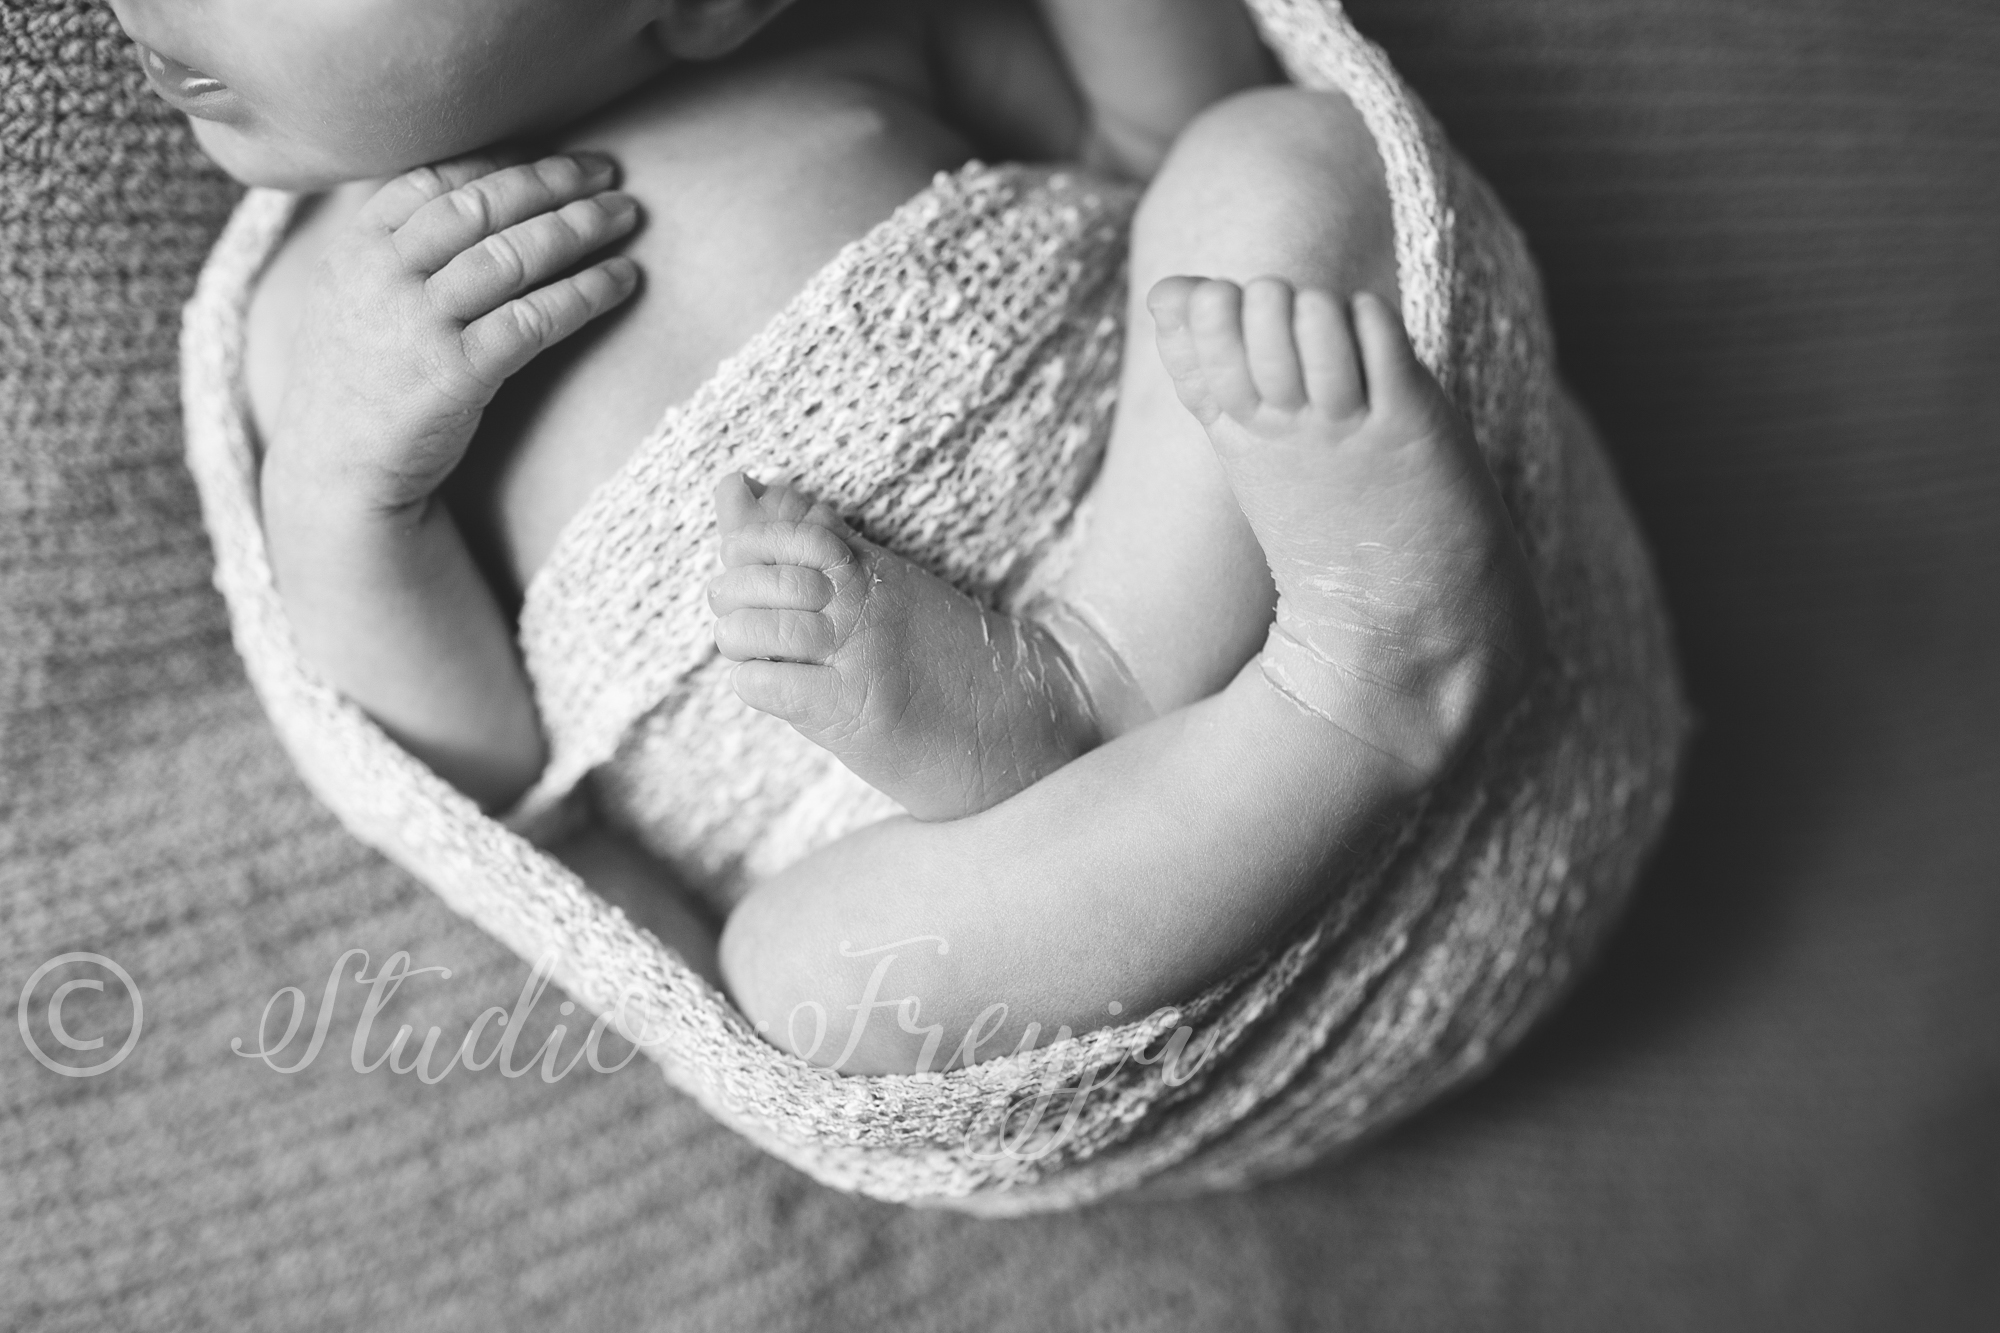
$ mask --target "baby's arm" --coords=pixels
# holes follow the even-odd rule
[[[483,410],[503,381],[541,352],[623,301],[636,288],[637,266],[618,257],[561,276],[634,225],[637,208],[627,196],[608,192],[615,169],[604,159],[560,157],[508,168],[478,157],[414,171],[385,185],[341,233],[316,271],[281,408],[266,444],[262,476],[263,517],[275,575],[300,649],[327,679],[436,772],[490,809],[505,809],[535,779],[545,759],[540,727],[507,622],[436,493],[470,442]]]
[[[990,154],[1033,160],[1073,160],[1132,179],[1149,180],[1178,134],[1200,111],[1233,93],[1274,80],[1276,72],[1239,0],[956,0],[940,9],[937,45],[945,100]]]

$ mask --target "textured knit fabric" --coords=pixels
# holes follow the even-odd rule
[[[1260,0],[1254,9],[1297,82],[1348,94],[1378,142],[1394,214],[1399,279],[1411,341],[1464,411],[1510,506],[1548,615],[1550,649],[1526,698],[1293,940],[1177,1008],[943,1074],[841,1078],[761,1039],[727,1000],[545,854],[476,811],[315,676],[292,644],[264,551],[239,364],[248,291],[288,216],[285,197],[254,191],[218,247],[187,318],[184,378],[190,449],[245,664],[307,779],[351,827],[529,960],[551,958],[566,990],[642,1029],[669,1079],[740,1131],[826,1183],[901,1202],[941,1202],[992,1213],[1072,1206],[1143,1185],[1174,1191],[1234,1186],[1303,1166],[1417,1108],[1497,1060],[1559,996],[1631,886],[1667,811],[1684,724],[1666,628],[1643,552],[1588,430],[1556,386],[1538,280],[1515,230],[1387,65],[1333,4]],[[1127,198],[1065,174],[973,167],[941,179],[843,253],[651,437],[588,504],[527,589],[521,632],[553,758],[519,815],[530,826],[589,770],[609,762],[611,815],[696,872],[769,871],[894,808],[807,740],[737,703],[715,650],[703,592],[715,538],[709,495],[727,472],[790,473],[881,541],[991,601],[1041,562],[1091,478],[1115,401]],[[1183,1026],[1203,1059],[1160,1058]],[[1036,1101],[1048,1089],[1078,1089],[1060,1104]]]
[[[1060,546],[1106,445],[1123,341],[1125,236],[1136,199],[1131,189],[1057,171],[974,165],[940,179],[837,257],[772,323],[666,420],[568,527],[525,591],[520,640],[553,753],[542,783],[521,802],[525,820],[592,772],[598,809],[672,865],[683,880],[725,911],[752,880],[864,824],[905,812],[783,721],[742,704],[716,647],[705,577],[715,569],[714,487],[728,472],[792,476],[863,531],[989,604],[1007,601]]]
[[[61,1078],[0,1030],[0,1327],[28,1330],[682,1330],[1185,1333],[1189,1330],[1859,1331],[1999,1327],[2000,884],[2000,615],[1999,395],[2000,12],[1984,0],[1914,0],[1899,6],[1739,0],[1353,0],[1352,8],[1519,217],[1548,279],[1566,375],[1603,426],[1659,558],[1702,727],[1663,852],[1612,946],[1555,1020],[1492,1077],[1342,1163],[1251,1191],[1174,1204],[1122,1203],[1001,1223],[885,1206],[817,1187],[660,1088],[645,1061],[607,1077],[355,1075],[338,1048],[356,1016],[350,987],[321,1060],[287,1077],[231,1053],[280,986],[317,991],[343,948],[402,949],[455,975],[407,984],[384,1019],[459,1034],[489,1005],[512,1006],[527,966],[348,835],[298,781],[240,672],[182,456],[175,349],[179,309],[236,196],[146,87],[98,0],[8,0],[0,12],[0,1005],[49,957],[96,950],[128,967],[146,996],[145,1034],[126,1063],[96,1079]],[[70,1030],[120,1040],[77,995]]]

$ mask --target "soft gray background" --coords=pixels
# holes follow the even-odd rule
[[[1547,270],[1567,371],[1608,435],[1660,556],[1704,725],[1672,837],[1610,956],[1555,1023],[1497,1077],[1350,1162],[1246,1195],[999,1224],[873,1205],[826,1192],[717,1129],[643,1067],[553,1084],[459,1072],[436,1086],[346,1068],[351,1002],[315,1066],[289,1078],[229,1053],[280,986],[318,990],[345,947],[459,969],[406,985],[394,1018],[458,1035],[486,1004],[510,1004],[527,970],[343,835],[303,792],[267,732],[231,652],[179,446],[173,367],[176,309],[233,191],[203,168],[174,119],[146,98],[106,12],[77,0],[0,0],[0,999],[7,1011],[40,961],[73,948],[107,953],[133,972],[146,998],[145,1037],[123,1067],[86,1081],[47,1074],[6,1030],[0,1063],[0,1326],[28,1328],[1330,1329],[1985,1329],[2000,1324],[2000,581],[2000,17],[1991,0],[1367,0],[1352,7],[1515,209]]]

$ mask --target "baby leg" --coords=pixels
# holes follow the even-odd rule
[[[1286,91],[1235,99],[1188,133],[1149,198],[1135,250],[1135,290],[1156,290],[1160,355],[1132,354],[1089,541],[1061,594],[1123,653],[1154,720],[1131,728],[995,807],[949,824],[888,820],[855,833],[757,887],[726,924],[723,969],[744,1011],[775,1026],[802,1004],[860,1016],[838,1051],[807,1056],[861,1073],[938,1067],[934,1027],[958,1060],[978,1059],[1055,1030],[1084,1030],[1184,999],[1278,937],[1359,864],[1375,830],[1407,809],[1518,689],[1539,641],[1540,610],[1508,521],[1466,429],[1412,353],[1387,300],[1395,294],[1386,195],[1372,145],[1344,100]],[[950,946],[897,951],[895,995],[884,989],[876,953],[836,952],[833,943],[944,939]],[[908,997],[896,1023],[863,1021],[891,998]],[[1249,282],[1167,280],[1183,272],[1220,273]]]
[[[1271,622],[1275,592],[1266,558],[1201,422],[1187,410],[1153,342],[1147,295],[1162,279],[1196,273],[1243,283],[1268,274],[1345,299],[1366,290],[1394,304],[1398,296],[1392,218],[1382,165],[1368,130],[1345,97],[1285,88],[1256,90],[1218,104],[1185,131],[1143,201],[1134,229],[1131,309],[1118,412],[1103,470],[1093,490],[1087,536],[1057,592],[1062,605],[1117,649],[1127,672],[1093,672],[1091,657],[1077,656],[1088,690],[1106,714],[1137,719],[1170,711],[1219,690],[1257,651]],[[1068,647],[1060,619],[1047,621]]]
[[[1404,765],[1421,784],[1443,773],[1473,730],[1474,720],[1521,678],[1539,637],[1539,610],[1503,506],[1462,419],[1415,356],[1397,318],[1380,299],[1364,292],[1352,302],[1352,320],[1335,298],[1266,277],[1244,289],[1223,280],[1166,279],[1151,293],[1161,355],[1188,409],[1203,425],[1271,567],[1280,597],[1259,665],[1267,683],[1296,705]]]
[[[1264,650],[1220,691],[1115,738],[992,809],[946,824],[890,820],[862,830],[758,886],[726,923],[721,962],[738,1003],[769,1030],[802,1007],[853,1018],[831,1047],[799,1053],[856,1072],[908,1072],[1003,1052],[1050,1032],[1084,1029],[1181,1001],[1278,936],[1355,868],[1376,831],[1445,773],[1495,710],[1516,696],[1538,639],[1539,611],[1524,559],[1468,431],[1414,355],[1388,307],[1364,293],[1351,306],[1268,278],[1250,286],[1179,278],[1156,289],[1161,352],[1212,444],[1276,576],[1278,615]]]
[[[1220,688],[1256,650],[1272,617],[1273,587],[1264,557],[1199,422],[1182,406],[1151,339],[1143,294],[1161,277],[1191,271],[1244,277],[1274,272],[1332,291],[1395,291],[1392,233],[1380,165],[1365,127],[1344,98],[1269,89],[1226,101],[1190,127],[1153,186],[1135,227],[1133,300],[1120,403],[1087,537],[1058,593],[1020,620],[992,615],[912,565],[850,534],[832,513],[787,487],[756,488],[732,477],[717,494],[727,570],[713,590],[721,651],[743,662],[736,683],[747,703],[786,719],[922,818],[955,818],[991,806],[1107,738]]]

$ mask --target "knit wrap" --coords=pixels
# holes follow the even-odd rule
[[[1391,195],[1404,320],[1418,353],[1466,415],[1513,518],[1548,617],[1548,652],[1526,695],[1312,917],[1278,946],[1177,1008],[945,1073],[842,1077],[765,1042],[728,1001],[528,838],[588,779],[603,811],[725,904],[752,878],[895,808],[786,727],[737,703],[716,660],[701,591],[712,568],[711,482],[731,470],[794,475],[870,534],[994,605],[1009,605],[1058,568],[1108,432],[1122,338],[1129,193],[1073,172],[977,165],[946,175],[838,257],[769,326],[660,426],[568,526],[526,591],[520,638],[554,757],[513,818],[495,821],[397,746],[301,659],[276,592],[257,514],[256,453],[241,376],[247,298],[295,203],[269,190],[249,193],[212,255],[185,321],[187,443],[239,652],[279,734],[313,788],[350,828],[597,1012],[616,1009],[676,1085],[729,1125],[826,1183],[886,1199],[1003,1213],[1070,1207],[1133,1189],[1181,1192],[1234,1186],[1302,1167],[1387,1126],[1489,1067],[1552,1006],[1617,914],[1666,816],[1687,722],[1666,624],[1646,554],[1590,428],[1559,386],[1537,276],[1518,232],[1377,50],[1324,0],[1251,0],[1251,10],[1296,83],[1349,96],[1377,142]]]
[[[704,576],[719,571],[713,489],[727,473],[794,478],[861,531],[992,606],[1012,603],[1060,558],[1108,437],[1124,340],[1125,242],[1136,197],[1130,188],[1060,171],[974,163],[935,182],[839,255],[762,332],[662,423],[564,530],[525,590],[519,635],[553,758],[511,820],[530,829],[588,773],[596,810],[673,866],[685,884],[726,910],[755,879],[864,824],[904,811],[786,723],[742,704],[716,647]]]

